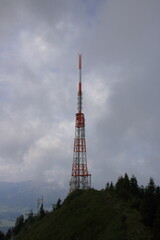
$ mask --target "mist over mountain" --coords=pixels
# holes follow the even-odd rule
[[[52,208],[52,204],[56,203],[58,198],[59,198],[63,199],[67,194],[67,193],[64,189],[60,189],[56,188],[53,183],[40,182],[30,181],[26,181],[24,182],[20,182],[16,183],[10,182],[0,182],[0,230],[6,231],[9,227],[13,225],[17,217],[22,214],[28,214],[32,209],[34,213],[37,213],[37,205],[38,199],[42,198],[43,195],[44,203],[44,208],[49,210]]]

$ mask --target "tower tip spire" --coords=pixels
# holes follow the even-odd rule
[[[83,69],[82,68],[82,56],[83,55],[79,54],[79,70]]]

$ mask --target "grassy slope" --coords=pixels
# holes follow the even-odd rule
[[[141,219],[140,215],[138,211],[129,207],[129,203],[127,203],[108,193],[104,191],[88,190],[90,191],[82,191],[74,192],[68,196],[68,197],[64,202],[61,208],[49,214],[41,220],[40,220],[29,229],[27,230],[22,230],[15,240],[84,240],[141,240],[145,240],[150,239],[150,234],[146,227],[141,223]]]

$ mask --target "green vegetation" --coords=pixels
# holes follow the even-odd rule
[[[43,205],[41,206],[39,215],[35,216],[34,217],[32,211],[26,220],[21,215],[17,220],[15,226],[12,231],[14,234],[14,240],[87,240],[160,240],[160,188],[155,185],[152,177],[146,187],[139,187],[136,179],[133,175],[130,180],[126,173],[124,177],[120,177],[115,185],[112,183],[107,183],[105,189],[100,191],[92,189],[86,191],[84,190],[80,190],[70,193],[61,205],[61,199],[58,199],[56,206],[53,207],[53,211],[49,213],[43,209]],[[7,237],[3,238],[6,240],[11,238]]]

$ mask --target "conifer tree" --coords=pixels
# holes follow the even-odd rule
[[[5,236],[3,232],[1,230],[0,232],[0,240],[4,240]]]
[[[56,207],[57,209],[61,207],[61,199],[59,198],[57,202]]]
[[[136,178],[133,174],[130,180],[130,192],[135,195],[138,195],[139,191],[138,183]]]
[[[43,209],[43,204],[42,202],[40,209],[40,213],[39,211],[40,218],[44,216],[45,214],[44,207]]]
[[[153,225],[154,220],[157,206],[156,201],[156,193],[155,195],[156,189],[153,178],[150,178],[150,180],[147,187],[145,189],[144,196],[141,208],[141,212],[143,219],[145,225],[148,226],[152,227]]]
[[[28,215],[28,219],[27,220],[30,225],[34,220],[34,217],[33,210],[30,210],[30,213]]]
[[[20,231],[24,223],[24,216],[22,215],[18,217],[17,218],[15,223],[15,227],[13,229],[15,235]]]
[[[13,230],[12,228],[9,228],[6,234],[5,239],[6,240],[10,240],[12,236]]]
[[[128,200],[130,193],[130,183],[129,178],[126,172],[123,178],[123,176],[119,177],[115,187],[117,193],[123,198],[127,200]]]

